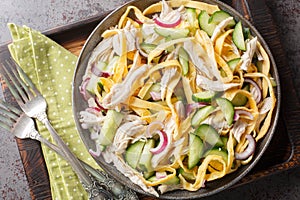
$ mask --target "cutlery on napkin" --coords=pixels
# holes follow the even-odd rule
[[[72,81],[76,63],[77,57],[49,38],[37,31],[25,26],[21,27],[14,24],[7,24],[12,36],[12,43],[8,45],[9,50],[13,58],[29,76],[47,101],[48,107],[48,113],[49,119],[60,136],[76,156],[90,165],[95,168],[99,167],[88,152],[85,147],[77,131],[72,111],[72,102],[71,98],[72,92]],[[85,190],[81,185],[79,180],[67,162],[42,144],[42,149],[49,175],[52,197],[54,199],[87,199],[87,194]],[[43,136],[53,142],[49,132],[42,124],[37,123],[37,128]]]

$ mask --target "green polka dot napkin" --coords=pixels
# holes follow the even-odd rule
[[[73,74],[77,57],[56,43],[39,32],[31,29],[25,26],[21,27],[14,24],[7,24],[11,33],[13,42],[8,46],[13,59],[20,65],[33,81],[46,99],[48,106],[48,116],[53,126],[74,154],[79,158],[85,161],[97,169],[97,165],[89,154],[80,138],[76,128],[72,112],[71,91]],[[42,144],[42,148],[49,175],[52,194],[53,199],[63,200],[72,199],[87,199],[87,195],[69,164],[54,152]],[[42,124],[38,123],[38,130],[43,136],[53,142],[49,132]]]

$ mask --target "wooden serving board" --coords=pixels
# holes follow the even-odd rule
[[[259,1],[253,0],[247,0],[248,5],[242,0],[224,0],[224,2],[230,5],[243,14],[259,31],[269,46],[275,59],[279,73],[281,85],[290,90],[282,90],[281,110],[276,131],[270,144],[266,151],[257,164],[248,175],[247,175],[235,185],[232,187],[236,187],[275,173],[300,166],[300,105],[292,80],[291,69],[288,67],[284,51],[279,38],[279,33],[270,11],[264,0]],[[16,139],[26,174],[29,184],[32,199],[51,199],[51,194],[49,180],[46,167],[39,142],[31,140],[22,140]],[[108,13],[102,13],[97,16],[69,25],[56,28],[43,33],[76,55],[79,55],[81,49],[88,36],[96,26],[103,18]],[[2,61],[10,56],[6,45],[5,45],[0,48],[0,60]],[[4,97],[13,101],[11,95],[3,83]],[[140,199],[154,199],[151,197],[147,197],[140,195]]]

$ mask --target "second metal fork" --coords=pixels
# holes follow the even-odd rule
[[[33,119],[29,117],[23,112],[19,109],[1,100],[0,101],[0,126],[10,132],[16,137],[20,139],[24,139],[28,138],[32,139],[37,140],[44,144],[55,152],[62,157],[65,158],[64,153],[54,144],[53,144],[46,139],[42,137],[36,129]],[[115,199],[132,200],[137,199],[136,194],[131,190],[122,185],[108,177],[103,171],[97,170],[93,168],[89,165],[83,161],[79,160],[86,170],[90,173],[94,180],[95,185],[97,186],[96,190],[101,192],[105,199],[107,199],[115,197]]]
[[[30,117],[35,118],[44,124],[49,131],[57,145],[62,151],[66,158],[72,165],[75,172],[78,176],[83,185],[87,191],[90,191],[90,195],[91,199],[98,199],[98,196],[93,194],[91,190],[94,186],[93,187],[94,183],[90,176],[87,174],[79,160],[75,156],[66,145],[52,126],[48,119],[46,112],[47,106],[46,100],[44,98],[35,86],[30,79],[17,63],[12,60],[7,60],[5,64],[6,65],[2,64],[2,68],[4,69],[5,73],[3,77],[9,89],[15,98],[20,107],[24,112],[24,113]],[[7,65],[11,70],[12,74],[8,71]],[[11,80],[12,84],[8,81]]]

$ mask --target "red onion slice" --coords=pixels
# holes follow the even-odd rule
[[[100,110],[103,111],[107,112],[106,111],[108,110],[104,108],[99,101],[99,100],[96,96],[95,98],[95,102]]]
[[[160,137],[160,141],[158,145],[154,148],[152,148],[151,147],[150,152],[154,154],[158,154],[162,152],[166,147],[168,143],[168,137],[166,133],[167,132],[165,132],[162,130],[155,132],[158,133],[159,137]]]
[[[97,107],[89,107],[85,110],[87,111],[94,114],[99,114],[97,113],[101,112],[101,109]]]
[[[240,115],[245,115],[246,116],[251,120],[255,119],[254,118],[253,115],[249,112],[245,110],[237,109],[235,109],[234,117],[234,121],[237,121],[239,119]]]
[[[141,20],[137,19],[135,19],[135,23],[136,22],[140,25],[144,24],[143,23]]]
[[[257,93],[256,94],[255,100],[257,104],[258,103],[261,101],[262,97],[262,93],[261,89],[257,83],[253,80],[249,78],[245,78],[244,81],[245,82],[250,83],[255,89]]]
[[[202,102],[197,102],[199,103],[195,103],[187,104],[186,109],[186,116],[189,116],[195,109],[205,107],[203,106],[207,106],[207,104]]]
[[[181,23],[181,17],[179,12],[178,14],[174,20],[170,22],[166,22],[162,20],[158,17],[154,17],[154,19],[153,19],[156,25],[157,24],[159,26],[166,28],[171,28],[175,27]]]
[[[256,145],[256,142],[253,136],[249,134],[248,133],[245,137],[248,141],[248,145],[246,149],[243,152],[239,153],[235,153],[235,158],[238,160],[245,160],[247,159],[254,153]]]
[[[150,94],[151,97],[154,101],[161,100],[161,94],[162,93],[158,92],[151,91]]]
[[[141,49],[139,41],[139,38],[136,38],[136,47],[139,52],[143,57],[148,58],[148,54],[144,51]]]
[[[158,172],[158,170],[155,174],[156,178],[159,179],[165,178],[167,175],[167,173],[165,172]]]
[[[164,124],[160,121],[156,121],[152,122],[147,126],[146,131],[146,136],[150,137],[154,134],[153,133],[159,132],[158,131],[163,129],[164,128]]]
[[[80,87],[80,92],[83,96],[85,100],[88,100],[88,94],[86,88],[90,80],[90,78],[86,78],[83,82],[81,86]]]
[[[97,144],[96,147],[96,151],[95,151],[91,149],[89,149],[89,153],[94,157],[99,157],[101,153],[100,145]]]
[[[95,63],[93,63],[91,68],[91,72],[95,75],[99,77],[104,77],[106,78],[111,76],[112,75],[108,72],[103,71],[98,68],[97,68]]]

